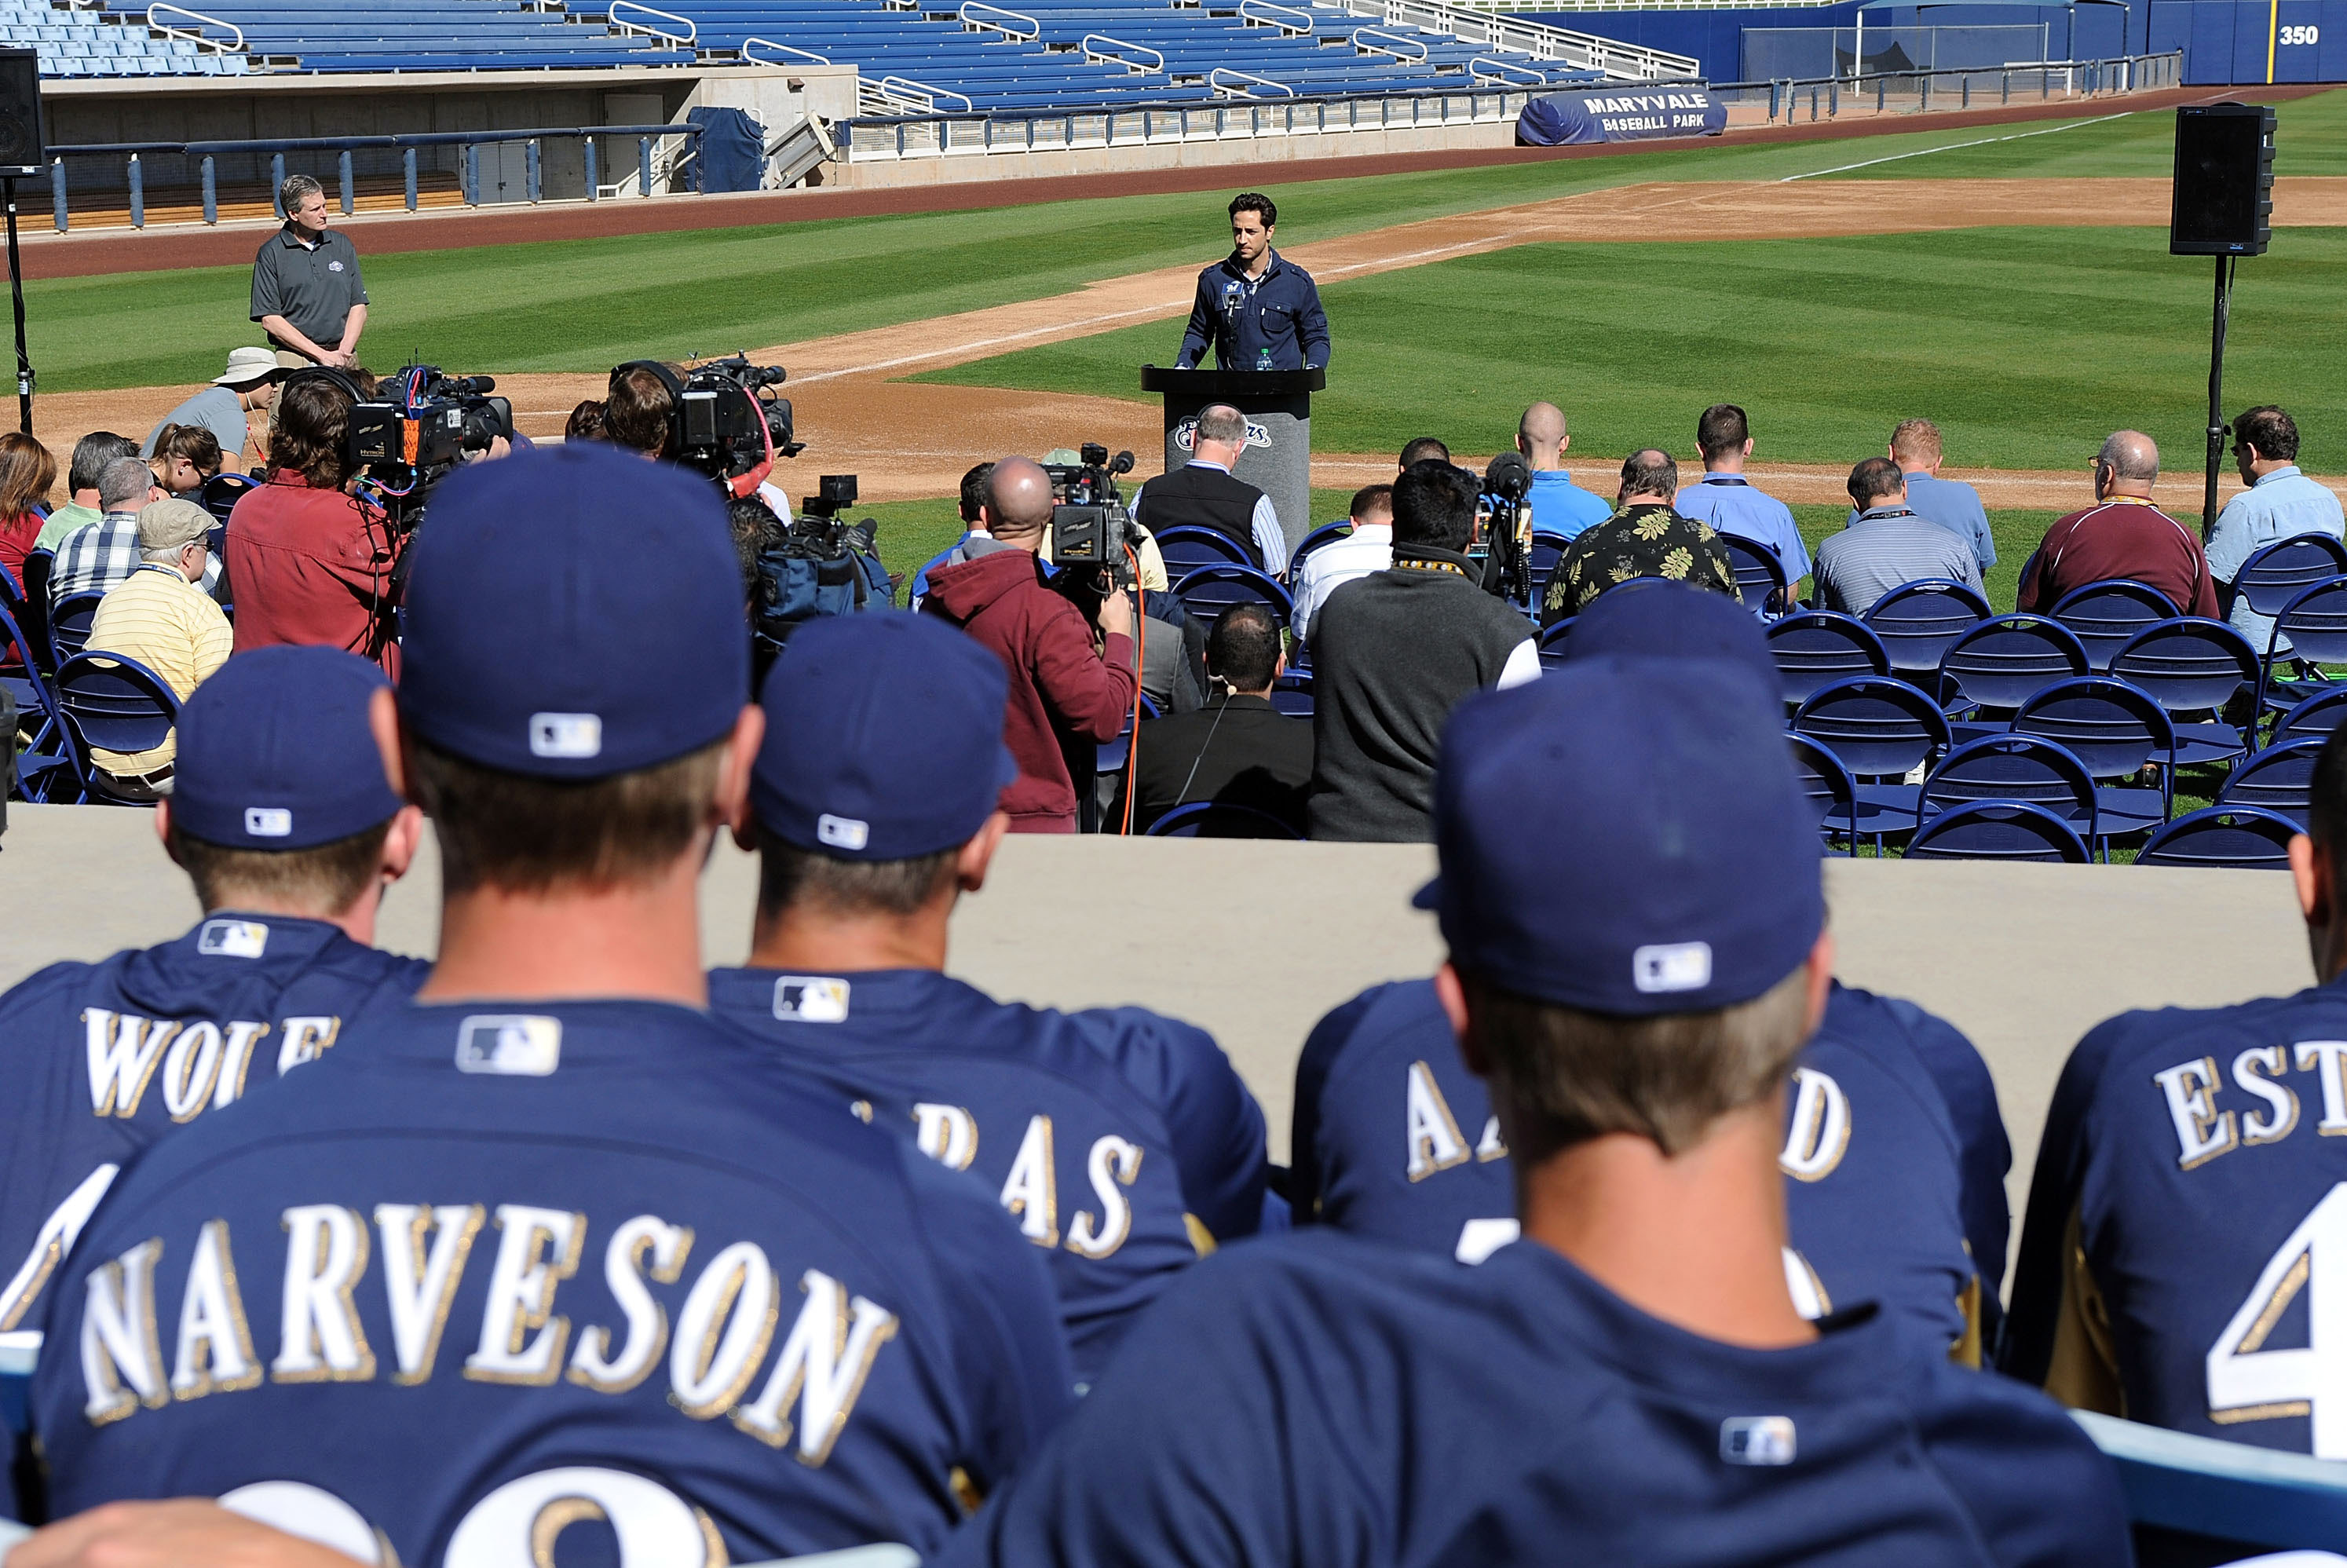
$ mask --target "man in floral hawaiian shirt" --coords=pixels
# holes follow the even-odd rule
[[[1541,610],[1543,626],[1577,615],[1607,589],[1639,577],[1677,580],[1741,600],[1732,567],[1717,534],[1708,525],[1676,513],[1671,504],[1677,488],[1677,466],[1667,453],[1648,448],[1634,454],[1623,464],[1617,511],[1574,538],[1558,562]]]

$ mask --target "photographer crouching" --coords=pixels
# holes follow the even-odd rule
[[[352,411],[362,399],[357,383],[341,371],[314,367],[289,376],[279,395],[278,426],[264,482],[238,501],[229,519],[224,556],[235,613],[235,651],[289,643],[342,649],[373,661],[395,678],[399,661],[393,620],[395,573],[402,540],[381,508],[346,492],[358,471],[348,449]]]
[[[1136,661],[1132,601],[1120,587],[1102,598],[1097,620],[1102,641],[1097,649],[1085,617],[1053,585],[1038,558],[1051,528],[1055,498],[1051,477],[1042,466],[1022,456],[997,462],[989,478],[987,508],[990,532],[967,540],[968,560],[933,570],[923,609],[958,626],[999,657],[1010,681],[1004,736],[1019,774],[1001,798],[1014,833],[1073,833],[1078,829],[1079,784],[1091,796],[1096,745],[1116,738],[1134,706]]]

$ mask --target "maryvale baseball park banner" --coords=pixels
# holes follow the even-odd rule
[[[1639,90],[1574,91],[1548,94],[1533,98],[1520,114],[1516,138],[1519,145],[1548,146],[1722,134],[1727,123],[1727,107],[1706,89],[1693,87]]]

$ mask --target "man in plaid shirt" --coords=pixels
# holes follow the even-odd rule
[[[153,476],[146,462],[131,457],[114,460],[100,473],[99,496],[103,515],[98,522],[85,525],[58,541],[50,585],[52,610],[70,595],[108,589],[128,578],[141,561],[138,533],[138,514],[153,494]],[[208,555],[200,587],[217,599],[221,579],[221,560],[216,552]]]

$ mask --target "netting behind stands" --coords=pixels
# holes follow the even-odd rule
[[[1998,67],[2010,62],[2045,60],[2050,30],[2047,24],[2019,25],[1865,27],[1862,31],[1854,27],[1745,27],[1741,33],[1740,79],[1750,82],[1850,75],[1862,47],[1864,73],[1922,70],[1963,71]]]

